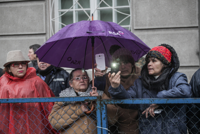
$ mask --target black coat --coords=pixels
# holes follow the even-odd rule
[[[191,133],[189,134],[196,134],[200,133],[200,104],[191,104],[189,105],[188,106],[188,110],[187,114],[188,118],[188,124],[187,124],[189,132]],[[191,79],[190,84],[192,88],[193,96],[195,98],[199,98],[200,96],[200,69],[198,69],[194,74]]]
[[[30,67],[34,67],[36,69],[36,73],[38,73],[38,67],[37,60],[33,60],[29,62],[28,66]]]
[[[55,67],[51,73],[50,78],[47,83],[47,84],[53,92],[56,97],[59,97],[59,93],[63,90],[69,87],[68,79],[69,75],[69,73],[63,69],[61,68],[57,68]],[[40,74],[37,75],[40,76]]]
[[[0,68],[0,78],[3,74],[3,70],[4,69]]]

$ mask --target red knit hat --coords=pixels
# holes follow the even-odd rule
[[[171,54],[170,50],[163,46],[157,46],[153,48],[152,48],[147,55],[146,58],[153,57],[160,59],[163,63],[168,64],[172,63],[171,62],[172,52]]]

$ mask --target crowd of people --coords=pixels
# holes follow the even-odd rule
[[[28,98],[51,97],[66,97],[89,96],[101,96],[101,99],[122,99],[145,98],[183,98],[200,97],[200,88],[199,83],[200,69],[195,73],[189,84],[185,74],[178,71],[180,65],[178,56],[173,47],[167,44],[162,44],[151,49],[144,58],[142,56],[142,62],[138,65],[132,56],[131,52],[127,48],[122,48],[117,45],[112,45],[109,52],[112,57],[112,62],[119,62],[119,72],[107,72],[108,67],[104,71],[95,67],[95,74],[94,87],[92,87],[87,71],[81,68],[76,68],[69,73],[65,70],[54,66],[48,63],[42,62],[35,53],[40,46],[39,44],[30,45],[28,56],[30,60],[25,58],[20,50],[15,50],[7,52],[7,58],[4,64],[4,69],[0,71],[2,73],[0,79],[0,99],[15,98]],[[75,101],[73,102],[55,102],[13,103],[4,103],[0,104],[0,133],[51,133],[75,133],[79,134],[86,133],[93,134],[97,133],[96,117],[95,108],[96,103],[88,101],[80,102]],[[116,105],[112,104],[107,104],[108,128],[111,133],[115,134],[119,133],[132,134],[188,134],[186,133],[195,134],[200,133],[200,108],[199,104],[192,104],[188,105],[182,104],[177,105],[173,104],[165,105],[167,104],[129,104],[125,105],[121,104]]]

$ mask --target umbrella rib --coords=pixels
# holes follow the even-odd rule
[[[134,44],[138,46],[143,52],[145,52],[135,41],[131,40],[133,43],[134,41]],[[116,40],[124,47],[117,39],[117,38],[112,37]],[[138,43],[139,43],[139,42],[138,41]]]
[[[60,61],[59,62],[58,66],[56,67],[59,67],[61,62],[65,55],[65,54],[70,46],[71,46],[72,42],[76,39],[76,37],[74,38],[73,39],[68,46],[63,55]]]
[[[135,41],[131,40],[134,44],[140,48],[140,50],[144,52],[145,53],[147,52],[143,50],[140,46],[141,45],[138,45]],[[117,41],[124,47],[117,39],[118,38],[113,38]],[[138,43],[140,44],[139,41]]]
[[[113,38],[118,42],[119,42],[121,46],[125,48],[123,44],[118,40],[116,39],[118,38],[110,37]]]
[[[38,60],[42,61],[43,57],[50,51],[53,46],[57,44],[55,43],[59,42],[57,40],[50,48],[49,50],[48,48],[48,52],[47,50],[45,54],[42,55],[44,56],[40,57],[42,58]]]
[[[105,51],[109,61],[110,61],[106,48],[104,43],[101,37],[99,37],[103,44],[103,46],[106,51]]]
[[[85,57],[86,55],[87,45],[89,40],[89,36],[86,43],[85,52]],[[85,59],[87,58],[84,58],[83,67],[85,66]]]
[[[133,43],[134,41],[134,45],[135,43],[144,53],[145,51],[138,45],[137,44],[135,41],[131,40]],[[139,42],[138,41],[138,43],[139,43]]]

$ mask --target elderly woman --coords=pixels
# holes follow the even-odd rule
[[[159,46],[155,47],[150,50],[146,57],[146,63],[143,67],[141,73],[141,77],[135,81],[134,86],[131,86],[127,91],[120,83],[120,71],[116,74],[110,74],[108,75],[111,85],[109,88],[109,92],[114,99],[142,98],[182,98],[191,97],[192,94],[190,85],[188,83],[186,75],[182,73],[177,72],[179,65],[179,60],[177,55],[174,49],[170,46],[166,44],[162,44]],[[139,129],[141,134],[153,134],[157,133],[162,134],[162,133],[169,134],[187,134],[186,119],[186,105],[159,105],[153,104],[149,105],[145,104],[136,105],[132,104],[130,105],[119,105],[127,108],[139,109],[140,118],[139,121]],[[148,118],[148,113],[150,115]]]
[[[119,64],[119,71],[121,71],[120,79],[120,83],[123,87],[126,91],[127,90],[132,86],[133,86],[135,80],[139,77],[140,73],[140,68],[136,67],[135,65],[135,61],[130,51],[124,48],[115,48],[118,46],[114,45],[110,50],[110,54],[112,54],[112,61],[114,62],[118,62]],[[120,133],[133,134],[137,134],[138,132],[138,123],[137,119],[138,115],[138,111],[133,109],[124,109],[118,106],[112,107],[108,106],[107,108],[110,112],[108,114],[108,119],[112,118],[113,121],[109,123],[109,129],[114,133],[118,132]],[[111,98],[110,94],[108,90],[111,84],[110,80],[109,82],[108,74],[105,74],[105,71],[102,71],[97,68],[95,68],[95,77],[96,75],[95,82],[95,86],[100,90],[104,90],[104,92],[107,96],[108,98],[107,99]],[[111,50],[114,50],[114,52],[112,51]]]
[[[29,61],[25,59],[20,50],[14,50],[7,53],[7,60],[4,65],[4,69],[5,73],[0,79],[0,99],[21,98],[27,98],[46,97],[50,97],[54,96],[52,92],[45,82],[36,75],[36,71],[33,67],[28,68],[28,63]],[[54,132],[49,123],[47,118],[53,106],[53,103],[7,103],[3,104],[0,104],[0,133],[10,134],[11,133],[35,133],[39,134],[44,133],[54,133]]]
[[[87,103],[89,102],[56,102],[48,118],[51,124],[56,130],[60,130],[61,134],[74,134],[72,133],[80,134],[84,133],[91,134],[96,134],[96,118],[95,111],[91,111],[90,108],[92,106]],[[72,70],[69,76],[69,81],[70,87],[65,89],[60,93],[60,97],[66,97],[87,96],[103,96],[103,91],[99,91],[94,87],[93,89],[89,83],[89,79],[88,75],[86,71],[80,68],[76,69]]]

